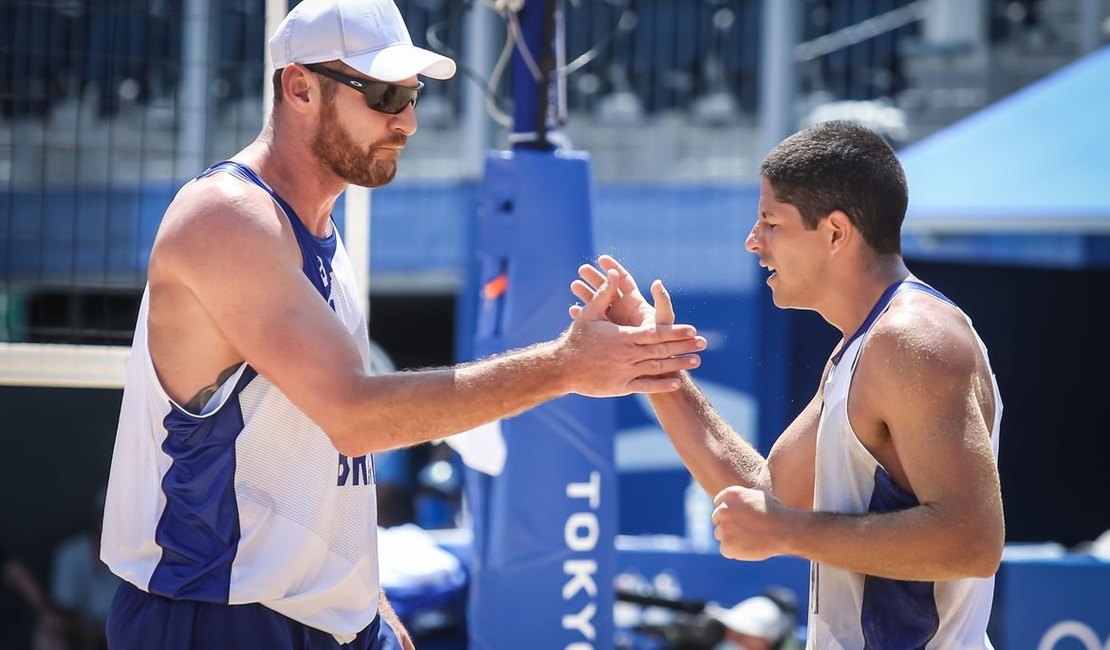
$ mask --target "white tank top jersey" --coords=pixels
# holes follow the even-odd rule
[[[338,453],[325,433],[265,378],[244,362],[221,386],[199,415],[191,414],[168,397],[157,376],[147,344],[148,286],[141,302],[127,374],[106,500],[101,557],[116,575],[148,592],[169,598],[227,604],[259,603],[302,624],[333,634],[340,643],[350,641],[377,616],[378,590],[376,499],[371,455],[353,458]],[[302,253],[304,273],[356,341],[368,373],[371,366],[367,325],[351,265],[333,224],[331,235],[320,239],[309,233],[291,208],[249,168],[227,160],[214,166],[197,178],[222,171],[268,191],[292,224]]]
[[[932,582],[890,580],[861,574],[813,562],[811,569],[807,648],[811,650],[913,649],[976,650],[993,648],[985,635],[992,603],[994,580],[974,578]],[[817,431],[814,510],[841,513],[892,512],[918,505],[916,497],[895,484],[888,473],[860,442],[848,420],[848,396],[864,338],[872,325],[887,308],[895,295],[905,291],[921,291],[952,305],[951,301],[927,285],[910,280],[889,287],[860,328],[833,360],[834,364],[824,386],[824,404]],[[991,441],[996,463],[1002,403],[993,374],[995,409],[991,430]],[[985,361],[989,364],[986,348],[976,334]]]

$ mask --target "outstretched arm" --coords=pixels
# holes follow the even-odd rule
[[[200,188],[199,183],[188,187],[189,198],[167,213],[151,261],[151,351],[160,376],[180,374],[172,364],[163,364],[156,345],[159,331],[171,351],[182,323],[208,323],[212,334],[197,351],[220,347],[225,360],[211,364],[210,378],[231,363],[245,361],[273,383],[324,431],[341,454],[354,455],[406,446],[442,437],[521,412],[544,401],[570,393],[597,396],[675,390],[679,382],[668,374],[698,365],[694,353],[705,344],[690,326],[621,327],[605,320],[604,314],[616,295],[615,286],[605,286],[559,338],[517,351],[453,368],[370,376],[351,335],[305,277],[291,230],[265,194],[212,183]],[[161,309],[173,295],[189,309]],[[193,395],[197,388],[182,387],[177,397]],[[191,362],[177,350],[179,365]]]
[[[712,496],[729,485],[766,485],[770,480],[765,459],[725,421],[709,403],[686,372],[680,374],[682,389],[665,394],[657,393],[650,396],[650,401],[661,426],[667,433],[683,461],[699,484]],[[644,298],[631,274],[611,256],[603,255],[598,260],[599,268],[584,264],[579,270],[581,279],[572,283],[571,289],[578,298],[586,302],[594,300],[599,290],[614,272],[618,275],[616,285],[620,292],[606,313],[614,322],[636,325],[648,324],[669,325],[674,323],[675,317],[670,295],[660,280],[653,281],[651,288],[654,308]]]

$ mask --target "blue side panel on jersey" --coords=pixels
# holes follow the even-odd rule
[[[174,406],[163,422],[167,436],[161,448],[173,461],[162,482],[166,505],[155,531],[155,541],[162,549],[162,556],[150,579],[148,589],[152,593],[171,598],[220,603],[228,603],[232,563],[235,558],[240,537],[239,518],[234,487],[236,462],[235,442],[243,427],[242,413],[237,396],[258,374],[249,367],[242,374],[231,395],[220,410],[211,416],[202,418],[189,414]]]
[[[866,576],[863,596],[861,622],[866,650],[893,648],[909,650],[923,650],[939,629],[939,616],[934,597],[934,583],[898,580]],[[902,510],[918,505],[915,495],[898,486],[882,467],[877,467],[874,479],[875,485],[868,512],[887,513]]]

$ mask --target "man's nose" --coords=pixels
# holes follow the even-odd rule
[[[406,107],[402,112],[394,116],[393,128],[407,137],[414,135],[418,127],[414,104],[410,103]]]
[[[745,241],[745,247],[750,252],[755,252],[760,245],[758,232],[759,226],[758,222],[754,224]]]

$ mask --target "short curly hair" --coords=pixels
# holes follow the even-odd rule
[[[908,202],[908,190],[904,171],[895,153],[883,138],[865,127],[850,122],[832,121],[811,126],[785,139],[768,154],[761,165],[761,175],[769,181],[777,200],[794,205],[799,211],[807,228],[814,229],[821,220],[837,209],[844,212],[872,249],[880,255],[896,255],[901,253],[901,230]]]

